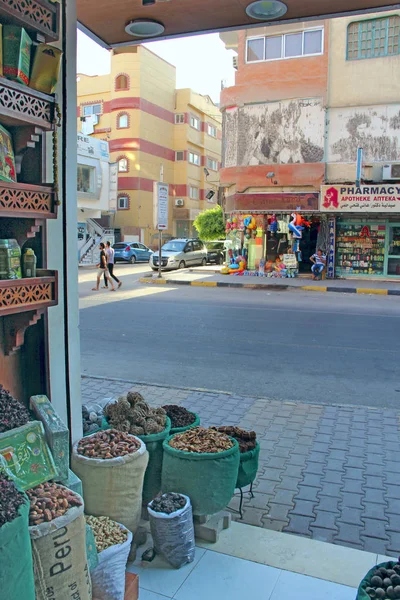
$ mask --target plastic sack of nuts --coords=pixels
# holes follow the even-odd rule
[[[86,517],[87,521],[91,526],[93,530],[98,551],[98,566],[93,570],[91,574],[93,590],[93,596],[98,600],[124,600],[125,590],[125,576],[126,566],[132,541],[132,534],[122,525],[113,521],[107,517]]]
[[[148,454],[145,444],[138,438],[130,434],[111,429],[106,431],[102,431],[83,438],[74,445],[71,462],[71,469],[82,480],[85,502],[86,513],[96,516],[107,516],[123,525],[135,535],[141,514],[142,494],[144,476],[148,462]]]
[[[49,600],[49,598],[71,598],[75,597],[81,600],[92,600],[92,589],[86,555],[86,526],[84,517],[83,499],[76,493],[60,485],[47,483],[27,491],[31,503],[30,518],[30,523],[37,523],[28,528],[31,539],[35,584],[36,600]],[[56,515],[62,513],[60,517]]]
[[[150,527],[154,545],[154,549],[156,553],[162,555],[174,568],[179,568],[188,563],[193,562],[195,554],[195,538],[193,520],[192,507],[189,497],[182,494],[168,493],[148,503],[148,511],[150,523]],[[171,512],[160,512],[160,506],[156,505],[161,501],[166,500],[165,505],[168,506],[172,497],[172,504],[175,498],[183,500],[183,507]]]

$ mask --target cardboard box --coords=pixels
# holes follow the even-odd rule
[[[39,395],[30,397],[30,408],[34,413],[36,418],[42,422],[48,443],[58,470],[58,474],[55,478],[56,481],[64,480],[68,478],[69,474],[69,431],[60,418],[54,409],[51,403],[45,395]]]
[[[54,47],[47,44],[39,44],[36,49],[29,83],[30,87],[38,91],[49,94],[54,92],[58,81],[62,55],[62,51]]]
[[[32,40],[24,29],[20,27],[9,25],[3,25],[3,72],[6,77],[26,85],[29,84],[31,60]]]
[[[59,482],[63,485],[83,497],[83,489],[81,480],[77,477],[73,471],[69,470],[68,473],[68,478],[61,481]]]
[[[47,481],[53,479],[57,476],[57,470],[49,448],[46,442],[43,424],[39,421],[31,421],[25,425],[0,434],[0,465],[4,468],[6,472],[20,487],[24,491]]]
[[[4,181],[15,182],[16,180],[16,174],[15,161],[12,140],[10,133],[5,128],[0,125],[0,180]]]

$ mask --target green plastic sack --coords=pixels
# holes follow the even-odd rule
[[[163,441],[170,435],[171,423],[169,417],[167,417],[166,427],[162,432],[155,434],[143,435],[137,436],[144,442],[149,454],[149,459],[144,478],[142,499],[143,505],[147,505],[150,501],[156,497],[161,490],[161,479],[163,459]]]
[[[195,421],[191,424],[183,427],[179,427],[173,428],[170,430],[170,434],[173,435],[177,433],[181,433],[186,431],[189,429],[196,427],[200,425],[200,418],[197,414],[192,411],[188,411],[196,417]]]
[[[255,479],[257,474],[259,461],[260,446],[258,442],[256,442],[256,446],[254,449],[240,454],[240,460],[238,474],[236,484],[236,488],[243,488],[251,484]]]
[[[28,526],[29,518],[29,500],[25,495],[26,503],[21,505],[18,512],[19,516],[10,523],[7,523],[1,527],[0,532],[0,596],[8,600],[35,600],[35,591],[31,544]]]
[[[170,446],[169,442],[173,436],[163,442],[164,454],[162,477],[162,492],[178,492],[189,496],[193,507],[193,514],[198,515],[212,515],[225,508],[229,503],[234,493],[238,473],[240,456],[238,442],[230,437],[234,444],[232,448],[219,453],[195,453],[178,450]]]
[[[374,572],[379,568],[382,567],[389,569],[392,569],[395,564],[398,564],[397,561],[389,561],[387,562],[381,563],[372,567],[361,582],[358,588],[356,600],[371,600],[370,596],[367,594],[366,589],[369,585]]]

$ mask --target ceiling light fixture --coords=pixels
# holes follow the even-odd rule
[[[284,15],[287,11],[287,7],[284,3],[279,0],[258,0],[254,2],[247,6],[246,11],[247,15],[253,19],[262,20],[269,20],[276,19]]]
[[[165,29],[164,25],[160,22],[149,19],[137,19],[129,22],[125,27],[125,31],[129,34],[135,37],[141,38],[154,37],[159,35],[163,33]]]

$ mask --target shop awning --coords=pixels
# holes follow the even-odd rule
[[[262,25],[269,19],[259,20],[248,16],[246,9],[253,2],[249,0],[77,0],[77,16],[80,27],[94,39],[106,47],[136,43],[152,39],[162,39],[186,35]],[[300,20],[314,19],[320,17],[339,16],[353,12],[372,11],[398,5],[396,1],[379,0],[305,0],[283,0],[288,11],[281,17],[272,21],[273,23]],[[143,37],[134,37],[125,31],[127,23],[143,19],[145,23],[134,25],[144,32],[158,23],[161,33],[155,37],[145,33]],[[275,0],[265,2],[260,0],[254,10],[258,16],[266,11],[281,8]]]

